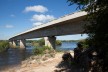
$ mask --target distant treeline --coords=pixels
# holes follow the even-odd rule
[[[36,45],[41,46],[45,44],[45,42],[43,38],[42,39],[36,40],[27,40],[27,43],[30,43],[36,46]],[[61,45],[63,41],[64,42],[80,42],[84,43],[85,41],[85,39],[80,39],[82,40],[56,40],[56,45]]]
[[[36,40],[27,40],[27,43],[31,43],[33,45],[37,46],[41,46],[45,45],[45,42],[43,38],[42,39]],[[56,45],[61,45],[63,43],[59,40],[56,40]]]
[[[82,39],[80,40],[61,40],[59,41],[66,42],[77,42],[84,41],[86,39]]]
[[[60,40],[63,42],[79,42],[81,40]]]

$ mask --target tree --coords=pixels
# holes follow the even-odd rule
[[[76,8],[80,8],[80,9],[85,11],[89,13],[88,14],[86,21],[87,20],[92,24],[88,25],[85,24],[85,31],[89,36],[88,40],[87,38],[88,43],[94,44],[99,56],[98,55],[99,60],[103,61],[100,63],[102,64],[99,64],[102,69],[102,72],[108,72],[108,0],[69,0],[67,1],[71,4],[69,5],[76,4],[79,6]]]

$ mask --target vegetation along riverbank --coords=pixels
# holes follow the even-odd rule
[[[5,51],[9,48],[9,44],[8,41],[1,40],[0,43],[0,53]]]

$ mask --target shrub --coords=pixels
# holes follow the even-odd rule
[[[0,41],[0,52],[6,51],[9,47],[9,45],[8,41]]]
[[[45,42],[43,38],[37,41],[37,44],[38,42],[40,46],[42,46],[46,43]]]
[[[33,50],[33,54],[37,55],[41,55],[46,53],[47,51],[47,53],[52,50],[52,49],[46,46],[38,47],[35,46]]]
[[[61,45],[62,43],[60,40],[56,40],[56,45]]]
[[[88,44],[86,40],[81,40],[77,43],[81,43],[83,46],[83,48],[88,48]]]

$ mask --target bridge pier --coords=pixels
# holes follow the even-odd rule
[[[27,40],[24,39],[20,40],[20,44],[19,42],[20,48],[26,48],[26,41]]]
[[[55,45],[56,39],[56,37],[54,36],[50,36],[52,37],[44,37],[45,41],[45,46],[47,46],[51,48],[56,49]]]
[[[13,40],[15,41],[12,41],[12,47],[15,48],[17,47],[17,40]]]
[[[13,45],[12,41],[9,41],[9,46],[12,47],[13,47]]]

